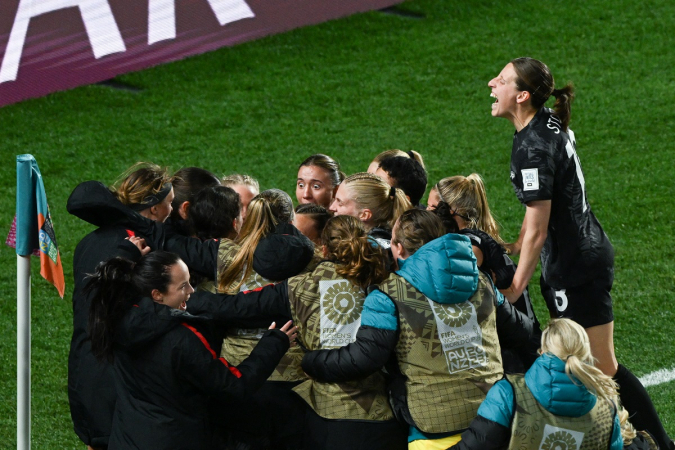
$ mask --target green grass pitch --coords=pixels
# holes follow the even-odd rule
[[[675,53],[672,49],[675,5],[671,0],[591,2],[412,0],[400,8],[425,15],[421,20],[373,12],[298,30],[124,76],[118,80],[143,89],[139,94],[91,85],[0,109],[0,232],[9,230],[15,207],[15,154],[30,153],[37,157],[45,182],[68,284],[64,301],[39,275],[37,261],[33,261],[32,346],[32,441],[35,448],[83,448],[72,431],[67,398],[67,357],[71,332],[72,258],[75,245],[92,228],[65,212],[67,195],[81,180],[96,179],[109,183],[135,161],[151,161],[175,169],[196,164],[220,174],[246,172],[259,179],[263,188],[279,187],[293,194],[297,166],[306,156],[323,151],[339,160],[347,174],[364,170],[374,154],[389,148],[414,149],[423,153],[432,183],[445,176],[478,172],[485,177],[490,203],[507,239],[516,239],[524,211],[513,194],[509,179],[509,160],[513,128],[509,122],[491,118],[488,82],[513,57],[529,55],[548,63],[559,84],[573,81],[578,92],[571,115],[591,205],[616,248],[616,275],[614,290],[616,352],[620,361],[639,375],[675,366],[673,341],[675,274],[673,179],[675,152]],[[0,303],[0,448],[16,448],[16,348],[15,255],[6,247],[0,252],[2,297]],[[648,389],[670,435],[675,436],[675,392],[672,382]],[[532,289],[539,317],[547,318],[535,277]]]

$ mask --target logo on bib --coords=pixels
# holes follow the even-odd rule
[[[343,281],[334,284],[328,288],[322,298],[322,308],[329,320],[335,324],[344,325],[352,323],[357,320],[360,316],[364,298],[359,289],[347,281]]]
[[[467,323],[471,316],[473,309],[467,301],[462,303],[447,305],[442,305],[433,304],[434,314],[445,324],[452,327],[460,327],[466,323]]]
[[[574,431],[555,427],[547,424],[544,429],[544,435],[539,450],[579,450],[582,440],[583,442],[584,433]]]

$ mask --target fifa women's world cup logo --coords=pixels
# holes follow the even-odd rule
[[[555,427],[551,425],[547,424],[544,428],[544,434],[540,446],[540,450],[578,450],[584,438],[584,433],[567,429]]]
[[[360,322],[361,314],[365,297],[363,291],[346,280],[320,281],[321,343],[323,347],[339,347],[354,341]]]
[[[363,295],[360,290],[347,281],[342,281],[331,286],[322,297],[322,308],[326,313],[329,319],[336,325],[346,325],[351,323],[360,317],[360,315],[364,300]]]
[[[469,302],[457,303],[459,304],[444,305],[432,304],[433,311],[437,318],[450,327],[460,327],[467,323],[471,317],[473,310],[472,306]]]

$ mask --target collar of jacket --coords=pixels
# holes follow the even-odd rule
[[[469,238],[458,234],[451,233],[445,235],[426,244],[405,260],[399,260],[400,269],[396,273],[402,277],[428,298],[438,303],[449,304],[461,303],[468,300],[477,290],[479,274],[476,261]]]

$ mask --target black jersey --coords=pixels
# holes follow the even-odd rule
[[[505,249],[487,233],[481,230],[468,228],[464,228],[458,233],[468,237],[471,241],[472,245],[478,247],[481,251],[483,255],[483,260],[479,268],[490,275],[494,272],[495,279],[493,281],[495,285],[498,289],[506,289],[511,286],[516,269],[514,262],[508,256]]]
[[[550,108],[541,108],[527,126],[514,135],[511,159],[511,179],[518,199],[524,204],[538,200],[551,200],[551,210],[548,228],[548,235],[541,254],[542,274],[546,283],[556,288],[565,288],[584,284],[613,266],[613,248],[597,219],[592,212],[587,200],[584,177],[576,150],[575,134],[570,130],[563,130],[560,121]]]

